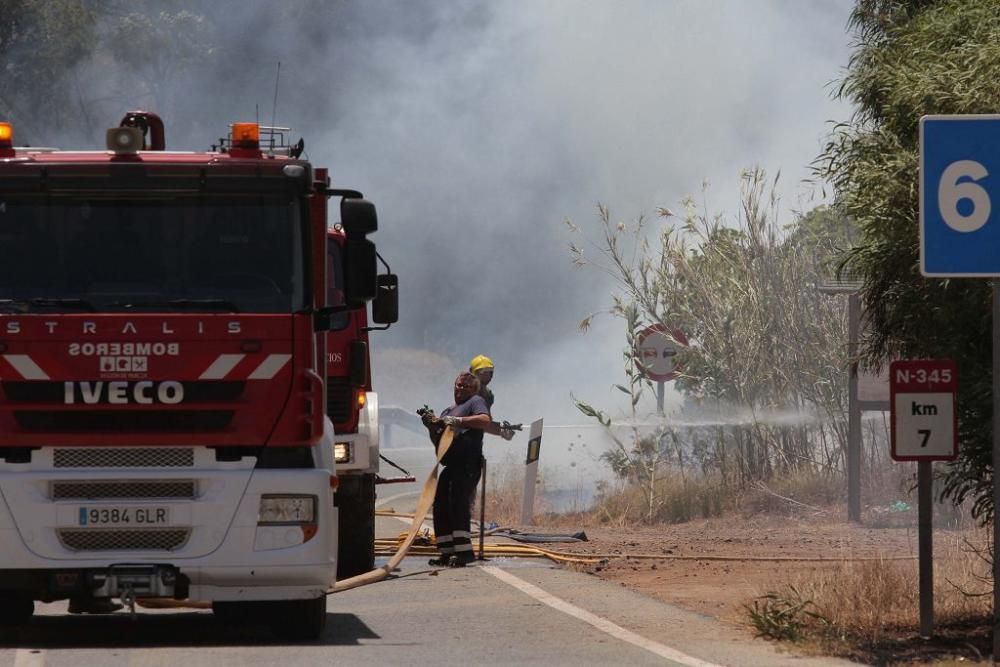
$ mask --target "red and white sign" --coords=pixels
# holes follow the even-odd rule
[[[890,364],[891,457],[898,461],[918,461],[953,460],[958,454],[956,397],[957,387],[957,367],[953,360],[898,360]]]
[[[636,352],[637,360],[644,373],[649,379],[659,382],[666,382],[675,379],[680,370],[675,365],[673,359],[680,347],[686,347],[689,343],[684,333],[677,329],[670,329],[660,324],[656,324],[647,328],[639,334]]]

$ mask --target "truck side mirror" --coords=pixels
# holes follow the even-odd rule
[[[374,204],[366,199],[345,197],[341,202],[341,220],[345,233],[344,256],[344,290],[346,304],[350,307],[360,307],[377,296],[377,258],[375,245],[365,236],[377,230],[377,216]]]
[[[363,306],[377,296],[377,258],[375,244],[364,238],[359,239],[347,237],[344,247],[344,292],[345,302],[348,307],[354,308]]]
[[[398,276],[390,273],[377,276],[376,284],[376,294],[372,304],[372,321],[378,324],[390,324],[398,322]]]
[[[372,202],[362,198],[344,198],[341,202],[341,222],[347,238],[353,235],[365,236],[378,230],[376,208]]]

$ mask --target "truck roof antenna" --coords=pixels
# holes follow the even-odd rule
[[[276,107],[278,98],[281,62],[277,61],[277,67],[272,112],[272,117],[271,126],[274,127],[276,120]],[[270,136],[270,149],[273,153],[274,145],[274,133],[272,132]]]

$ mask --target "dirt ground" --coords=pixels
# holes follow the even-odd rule
[[[657,555],[663,559],[613,558],[597,565],[573,566],[582,571],[664,601],[714,618],[753,634],[744,607],[756,597],[811,573],[823,570],[838,571],[843,563],[808,559],[916,558],[918,534],[914,517],[886,527],[883,521],[867,521],[868,525],[852,524],[825,513],[813,516],[740,518],[736,517],[646,528],[584,527],[588,542],[547,545],[560,551],[587,554]],[[865,649],[846,651],[851,657],[875,664],[934,664],[945,655],[955,655],[949,648],[957,642],[942,636],[941,646],[928,645],[913,634],[901,633],[886,651]],[[941,556],[960,545],[972,532],[936,529],[935,534],[935,557]],[[978,651],[970,646],[961,660],[976,659]],[[568,532],[564,529],[533,529],[539,532]],[[756,558],[795,559],[803,560],[752,560]],[[967,644],[966,638],[959,638],[958,644]]]
[[[753,519],[734,518],[692,522],[652,528],[585,527],[588,542],[558,545],[558,550],[584,554],[638,554],[663,555],[663,560],[624,558],[612,558],[605,564],[580,567],[583,571],[617,582],[656,598],[726,621],[744,623],[742,606],[753,598],[792,580],[795,574],[838,567],[838,563],[788,560],[758,561],[751,558],[806,559],[917,556],[917,527],[871,528],[825,518],[806,518],[765,517]],[[733,560],[705,560],[706,556]]]

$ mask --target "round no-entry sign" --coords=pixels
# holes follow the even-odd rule
[[[673,380],[678,374],[679,370],[675,365],[673,359],[680,347],[686,347],[688,343],[686,336],[679,329],[669,329],[663,325],[657,324],[647,328],[639,334],[636,355],[639,365],[649,379],[659,382],[665,382]]]

